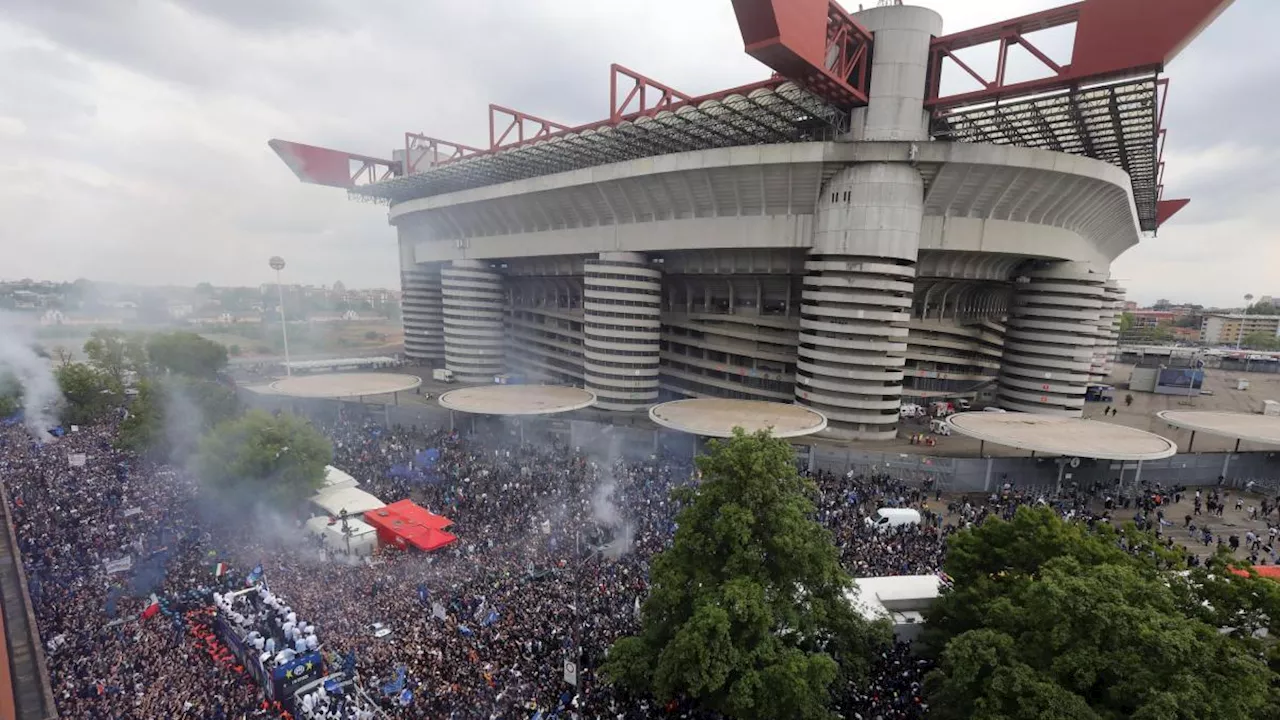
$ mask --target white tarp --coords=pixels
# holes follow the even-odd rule
[[[325,479],[324,484],[326,488],[357,487],[360,483],[354,477],[338,468],[331,466],[325,466]]]
[[[119,559],[108,561],[104,564],[105,571],[109,574],[128,571],[132,568],[132,555],[127,555]]]
[[[130,517],[134,515],[141,514],[143,511],[140,506],[137,506],[126,509],[123,513],[123,517]]]
[[[353,487],[335,487],[323,489],[311,498],[312,503],[322,509],[326,514],[337,517],[345,510],[348,516],[357,516],[369,511],[385,507],[385,503],[372,494]]]
[[[68,464],[72,467],[85,467],[87,460],[87,455],[83,453],[68,454]]]

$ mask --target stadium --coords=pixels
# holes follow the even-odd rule
[[[746,51],[773,73],[769,80],[695,97],[621,66],[612,66],[609,118],[576,128],[497,105],[489,107],[489,147],[477,148],[412,133],[385,159],[278,140],[269,145],[303,181],[346,189],[354,199],[386,203],[398,238],[404,295],[405,353],[412,361],[451,370],[464,383],[490,383],[503,372],[591,390],[601,411],[640,414],[659,401],[701,397],[797,402],[827,416],[826,438],[881,441],[896,437],[902,403],[966,398],[1020,412],[1080,417],[1089,385],[1104,382],[1115,348],[1123,290],[1110,277],[1111,262],[1156,230],[1188,202],[1163,198],[1165,65],[1230,3],[1213,0],[1091,0],[948,35],[935,11],[888,1],[852,14],[830,0],[732,0]],[[1055,60],[1044,47],[1072,31],[1069,61]],[[994,54],[994,69],[974,69],[973,52]]]

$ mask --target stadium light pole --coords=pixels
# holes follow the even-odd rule
[[[1253,295],[1251,293],[1243,295],[1246,305],[1241,315],[1236,346],[1237,351],[1241,349],[1244,332],[1244,324]]]
[[[286,377],[291,376],[291,370],[287,331],[287,326],[280,273],[285,266],[285,262],[280,256],[274,256],[269,259],[269,265],[276,273],[280,318],[281,324],[285,361]]]

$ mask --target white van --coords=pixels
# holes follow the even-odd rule
[[[922,522],[922,515],[918,510],[909,508],[879,508],[874,515],[868,517],[865,521],[868,526],[872,526],[882,531],[891,528],[907,525],[919,526]]]

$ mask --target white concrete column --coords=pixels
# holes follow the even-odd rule
[[[937,12],[923,7],[902,5],[871,8],[855,14],[854,18],[874,34],[869,101],[867,107],[854,110],[851,119],[851,130],[855,139],[892,141],[929,139],[928,115],[923,107],[931,40],[942,32],[942,18]]]
[[[472,260],[456,260],[441,270],[443,298],[443,318],[445,341],[445,367],[454,372],[457,381],[465,383],[493,383],[495,375],[504,373],[504,308],[505,300],[501,275],[483,262]]]
[[[413,263],[409,265],[402,264],[402,322],[404,330],[405,356],[412,360],[440,365],[445,357],[443,306],[440,267],[438,263]]]
[[[661,273],[639,253],[600,253],[599,259],[584,261],[584,295],[583,350],[585,387],[598,395],[595,407],[622,412],[644,410],[657,401],[660,366]]]
[[[848,166],[831,178],[821,192],[813,247],[805,269],[796,382],[796,401],[824,413],[830,422],[825,435],[845,439],[888,440],[897,435],[910,313],[923,210],[923,180],[917,171],[907,164],[871,163]]]
[[[1119,286],[1116,280],[1109,279],[1104,286],[1106,305],[1100,321],[1100,333],[1102,349],[1102,383],[1109,377],[1118,354],[1120,328],[1125,296],[1125,290]]]
[[[1082,416],[1086,391],[1089,384],[1102,309],[1105,303],[1104,277],[1080,263],[1058,262],[1025,274],[1027,281],[1017,285],[1007,329],[998,390],[1000,406],[1008,410],[1075,417]]]

